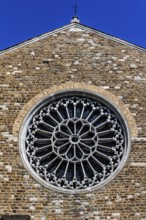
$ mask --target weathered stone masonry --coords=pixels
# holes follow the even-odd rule
[[[81,220],[85,219],[94,220],[104,220],[108,219],[113,220],[146,220],[146,112],[146,51],[141,49],[127,43],[98,32],[79,24],[71,24],[60,29],[29,41],[14,48],[1,52],[0,57],[0,216],[8,214],[19,215],[23,214],[31,216],[31,220],[69,220],[74,219]],[[128,122],[131,131],[132,145],[130,156],[126,164],[123,169],[114,180],[99,190],[77,195],[72,195],[60,193],[47,189],[33,179],[23,165],[20,157],[18,145],[18,136],[20,127],[24,117],[28,110],[42,97],[59,89],[67,88],[86,88],[93,89],[109,98],[120,107]]]

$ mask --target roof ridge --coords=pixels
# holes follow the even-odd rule
[[[10,52],[14,50],[22,47],[32,43],[38,41],[47,37],[54,34],[70,28],[73,27],[77,27],[82,29],[85,30],[92,32],[99,35],[100,36],[105,37],[109,39],[124,45],[128,46],[132,48],[138,49],[139,51],[146,52],[146,49],[142,47],[136,45],[128,42],[119,38],[116,37],[103,32],[88,26],[80,23],[76,23],[74,22],[59,28],[53,30],[37,36],[20,43],[13,46],[7,48],[1,51],[0,50],[0,55],[2,55],[6,53]]]

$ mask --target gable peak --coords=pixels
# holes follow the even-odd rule
[[[77,16],[74,16],[71,21],[71,23],[80,23],[80,22]]]

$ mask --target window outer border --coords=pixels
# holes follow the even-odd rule
[[[91,192],[95,190],[98,190],[113,180],[123,168],[127,161],[131,150],[131,138],[130,129],[127,120],[120,109],[119,108],[115,103],[105,96],[91,90],[79,89],[74,88],[76,89],[67,89],[56,91],[56,92],[43,97],[33,106],[30,109],[26,115],[21,125],[21,127],[19,133],[19,140],[18,142],[19,146],[19,150],[22,161],[25,167],[34,179],[42,185],[49,189],[51,189],[57,191],[61,193],[65,193],[74,194]],[[32,118],[38,110],[39,109],[44,106],[48,99],[51,99],[51,101],[55,100],[54,95],[60,96],[61,99],[63,93],[67,93],[68,92],[81,92],[86,94],[86,93],[90,94],[92,99],[92,96],[97,97],[99,101],[104,104],[110,109],[118,115],[118,119],[119,119],[121,124],[122,122],[124,126],[124,133],[127,137],[127,146],[124,152],[122,159],[120,163],[114,172],[106,179],[98,185],[81,190],[70,190],[57,187],[50,184],[49,183],[47,184],[45,180],[44,180],[38,175],[36,173],[30,165],[27,158],[24,150],[24,146],[23,146],[25,142],[24,137],[25,137],[24,133],[26,134],[29,122],[31,120],[30,117]]]

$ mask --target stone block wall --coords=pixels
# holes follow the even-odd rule
[[[146,52],[122,42],[113,39],[80,25],[71,24],[66,28],[55,31],[48,35],[28,43],[13,50],[11,49],[6,52],[2,52],[0,56],[0,216],[7,215],[29,215],[32,220],[88,220],[146,220],[146,100]],[[115,97],[113,102],[117,102],[127,118],[131,132],[132,146],[129,158],[125,166],[115,179],[99,190],[81,194],[69,195],[71,194],[60,193],[47,189],[34,180],[25,168],[21,160],[19,152],[18,141],[19,130],[25,114],[33,102],[41,97],[48,91],[59,88],[64,88],[64,85],[74,87],[93,87],[110,98]]]

